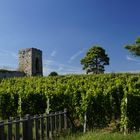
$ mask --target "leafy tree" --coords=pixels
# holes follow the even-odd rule
[[[135,41],[135,44],[133,44],[129,45],[129,44],[124,46],[124,48],[128,49],[132,54],[132,55],[136,56],[140,56],[140,37],[137,37]]]
[[[102,47],[96,46],[94,46],[90,48],[87,52],[85,57],[81,59],[81,64],[85,66],[83,66],[84,71],[85,69],[87,74],[89,73],[93,73],[97,74],[100,73],[104,73],[105,69],[104,68],[105,65],[109,65],[109,58],[107,54],[106,54],[104,49]]]
[[[50,73],[49,76],[58,76],[58,73],[54,71]]]

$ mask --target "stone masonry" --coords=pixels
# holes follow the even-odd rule
[[[28,49],[23,49],[19,51],[19,70],[20,72],[24,72],[27,76],[41,76],[43,75],[42,64],[42,51],[38,49],[34,48],[26,48]]]

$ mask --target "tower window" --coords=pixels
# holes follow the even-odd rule
[[[39,59],[37,57],[35,63],[36,72],[39,72]]]

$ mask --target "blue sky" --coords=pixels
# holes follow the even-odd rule
[[[94,45],[99,45],[105,49],[107,54],[110,58],[110,65],[105,68],[107,72],[140,72],[140,57],[134,57],[126,50],[122,47],[126,44],[133,44],[136,38],[136,37],[140,36],[140,0],[0,0],[0,68],[9,68],[14,69],[18,68],[18,50],[24,48],[37,48],[43,50],[43,63],[44,75],[48,75],[51,71],[55,71],[59,74],[78,73],[84,73],[84,72],[80,63],[80,59],[85,55],[88,49]]]

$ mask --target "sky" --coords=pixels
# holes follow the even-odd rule
[[[131,55],[128,50],[124,49],[124,45],[129,44],[134,44],[137,37],[140,36],[140,0],[0,0],[0,68],[18,69],[18,50],[26,48],[37,48],[43,51],[43,74],[47,76],[50,72],[55,71],[59,74],[77,74],[86,73],[82,70],[82,66],[80,63],[81,58],[85,56],[89,48],[95,45],[98,45],[104,48],[110,59],[110,64],[107,66],[105,66],[105,73],[118,72],[140,72],[140,58]]]

